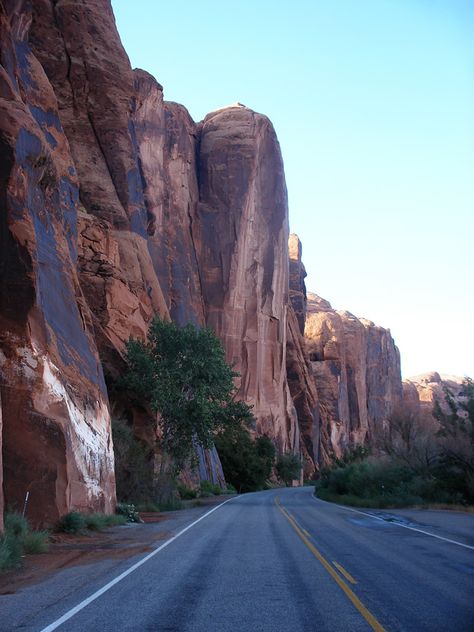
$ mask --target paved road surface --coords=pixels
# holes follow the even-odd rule
[[[86,566],[58,574],[44,585],[29,588],[16,595],[0,597],[0,630],[90,632],[254,632],[352,632],[378,630],[416,632],[474,632],[474,515],[440,512],[376,511],[376,517],[313,499],[311,487],[263,492],[236,497],[206,516],[132,572],[56,627],[58,620],[143,557],[123,562],[120,567],[105,568],[101,574]],[[84,583],[84,573],[90,574],[90,583]]]

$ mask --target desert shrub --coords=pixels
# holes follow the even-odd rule
[[[151,501],[144,501],[146,502],[139,503],[137,507],[138,511],[141,512],[156,512],[156,513],[160,511],[160,508],[158,503]]]
[[[188,487],[182,484],[178,484],[177,486],[177,490],[182,500],[188,500],[195,499],[197,496],[197,490]]]
[[[159,511],[174,511],[183,509],[184,506],[181,500],[174,496],[166,500],[161,501],[158,506]]]
[[[279,479],[285,483],[289,487],[294,479],[299,479],[302,467],[301,459],[297,454],[290,453],[279,455],[277,460],[275,469]]]
[[[84,517],[80,512],[72,511],[67,514],[63,516],[59,522],[58,526],[58,530],[67,533],[77,533],[84,530],[86,527],[86,522]]]
[[[85,525],[86,528],[93,531],[99,531],[107,527],[113,526],[124,525],[127,521],[126,517],[122,515],[113,514],[93,513],[88,514],[83,514]]]
[[[134,504],[128,503],[118,503],[116,506],[116,515],[125,517],[126,522],[140,522],[139,515],[137,509]]]
[[[21,545],[25,554],[35,554],[46,553],[49,549],[49,533],[46,531],[35,531],[31,532],[28,532],[21,537]]]
[[[20,514],[15,512],[7,512],[5,515],[4,524],[5,532],[10,534],[17,538],[18,538],[24,535],[29,531],[29,527],[27,519]]]
[[[0,571],[8,570],[19,566],[21,562],[22,548],[19,540],[11,534],[5,533],[0,539]]]
[[[222,493],[222,490],[219,485],[218,485],[206,480],[201,480],[200,485],[200,496],[204,496],[219,495]]]

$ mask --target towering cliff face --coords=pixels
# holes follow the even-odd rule
[[[106,511],[112,508],[115,496],[109,410],[102,369],[98,359],[90,312],[80,287],[77,272],[77,222],[79,184],[76,171],[58,113],[56,97],[42,67],[27,45],[31,19],[28,2],[2,3],[0,7],[1,47],[0,97],[0,193],[1,197],[0,260],[0,349],[4,492],[10,506],[22,506],[26,491],[30,492],[29,511],[39,520],[50,521],[73,506]]]
[[[367,320],[357,318],[348,312],[335,311],[328,302],[313,294],[308,294],[308,301],[305,333],[307,348],[310,358],[320,403],[321,425],[330,442],[326,447],[326,453],[341,456],[342,452],[350,446],[374,442],[383,430],[393,410],[401,401],[402,391],[399,353],[389,332]]]
[[[286,342],[288,298],[288,260],[287,256],[288,222],[287,198],[281,154],[273,127],[267,118],[241,105],[236,105],[214,112],[205,118],[200,128],[199,167],[200,196],[196,222],[193,226],[207,324],[216,332],[223,342],[227,359],[241,375],[240,395],[254,407],[258,432],[274,438],[281,450],[299,450],[299,436],[295,413],[286,378]]]
[[[304,333],[307,305],[306,289],[304,280],[307,275],[302,260],[302,245],[297,235],[291,234],[288,241],[290,278],[289,283],[290,307],[288,315],[287,368],[287,377],[291,395],[295,406],[301,437],[301,448],[303,456],[305,478],[313,478],[321,460],[324,464],[329,460],[326,450],[328,439],[326,432],[326,427],[321,427],[321,409],[325,405],[319,398],[314,374],[305,346]]]
[[[50,520],[74,507],[111,510],[115,498],[108,395],[104,380],[122,372],[124,343],[131,335],[144,338],[152,315],[213,327],[224,343],[227,356],[241,374],[240,395],[254,406],[258,432],[268,434],[282,450],[299,451],[299,430],[286,376],[288,308],[287,205],[282,161],[276,136],[269,120],[240,105],[215,112],[197,127],[183,106],[164,102],[161,86],[145,71],[132,71],[117,33],[109,0],[63,3],[50,0],[0,2],[1,43],[0,106],[2,110],[0,143],[1,247],[0,335],[1,403],[3,422],[4,487],[9,505],[20,504],[30,490],[29,517]],[[215,452],[202,454],[200,477],[222,478]],[[292,312],[289,329],[297,353],[302,352]],[[146,410],[132,410],[134,420],[139,427]]]

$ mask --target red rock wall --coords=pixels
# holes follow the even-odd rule
[[[38,522],[50,522],[73,507],[107,511],[112,509],[115,497],[113,463],[107,395],[93,334],[90,312],[81,290],[76,270],[77,247],[78,180],[58,113],[56,97],[42,67],[27,45],[31,19],[28,2],[0,3],[1,50],[0,95],[0,181],[1,210],[0,225],[0,349],[4,484],[6,502],[10,508],[22,507],[26,491],[30,492],[28,515]]]
[[[227,358],[241,375],[239,386],[241,396],[254,407],[258,433],[269,435],[283,451],[299,451],[299,433],[294,406],[289,391],[286,375],[286,352],[288,293],[288,220],[287,197],[281,154],[273,127],[267,118],[241,105],[236,105],[209,114],[201,124],[198,167],[200,187],[199,205],[193,227],[207,324],[214,329],[223,342]]]
[[[328,302],[313,294],[309,294],[305,329],[306,347],[310,358],[320,404],[321,434],[328,438],[323,441],[325,456],[322,460],[331,455],[340,457],[345,450],[355,445],[374,444],[387,424],[392,412],[401,402],[402,390],[399,353],[389,332],[369,321],[357,318],[348,312],[334,311]]]

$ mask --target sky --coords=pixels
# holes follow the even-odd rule
[[[228,2],[211,0],[164,2],[153,0],[112,0],[117,26],[132,65],[149,71],[164,87],[165,99],[184,104],[197,122],[210,111],[238,101],[270,118],[278,135],[284,161],[289,200],[290,229],[302,239],[307,289],[328,299],[335,309],[344,309],[390,329],[401,354],[403,378],[434,370],[444,374],[474,376],[474,15],[474,0],[243,0]]]

